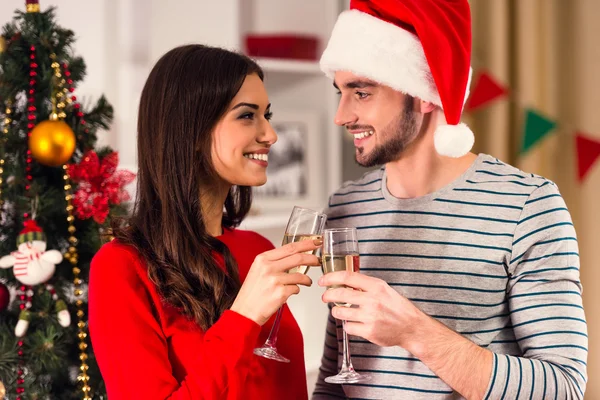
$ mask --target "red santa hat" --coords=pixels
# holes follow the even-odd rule
[[[447,124],[438,126],[434,136],[435,148],[439,154],[452,157],[459,157],[469,152],[474,142],[473,132],[459,120],[468,95],[472,71],[470,66],[471,50],[471,20],[468,0],[351,0],[350,10],[340,13],[327,47],[320,60],[321,68],[332,79],[336,71],[349,71],[373,80],[407,94],[435,104],[443,109]]]

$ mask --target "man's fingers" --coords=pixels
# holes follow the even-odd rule
[[[356,322],[363,322],[363,311],[359,308],[347,307],[339,306],[335,306],[332,310],[332,316],[337,319],[342,320]],[[341,304],[343,303],[338,303]]]
[[[332,286],[336,285],[349,287],[367,292],[374,292],[381,288],[384,282],[379,279],[367,276],[356,272],[339,271],[337,272],[328,273],[319,278],[319,286]]]
[[[326,303],[346,304],[359,305],[363,305],[367,302],[368,298],[364,292],[353,290],[349,288],[333,288],[325,291],[322,296],[322,301]]]
[[[345,328],[348,335],[360,337],[368,340],[368,333],[367,329],[368,329],[367,325],[359,322],[346,322],[346,324]]]

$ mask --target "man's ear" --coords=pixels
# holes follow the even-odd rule
[[[432,112],[436,107],[436,106],[434,103],[422,100],[420,100],[419,105],[420,109],[419,111],[424,114]]]

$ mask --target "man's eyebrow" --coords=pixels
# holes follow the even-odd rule
[[[375,87],[379,85],[375,82],[368,80],[355,80],[345,83],[343,86],[348,89],[355,89],[362,88]],[[333,86],[339,91],[339,87],[336,82],[333,82]]]

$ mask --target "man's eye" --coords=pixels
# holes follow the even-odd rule
[[[361,99],[364,99],[368,97],[370,95],[367,93],[358,91],[356,92],[357,96]]]

